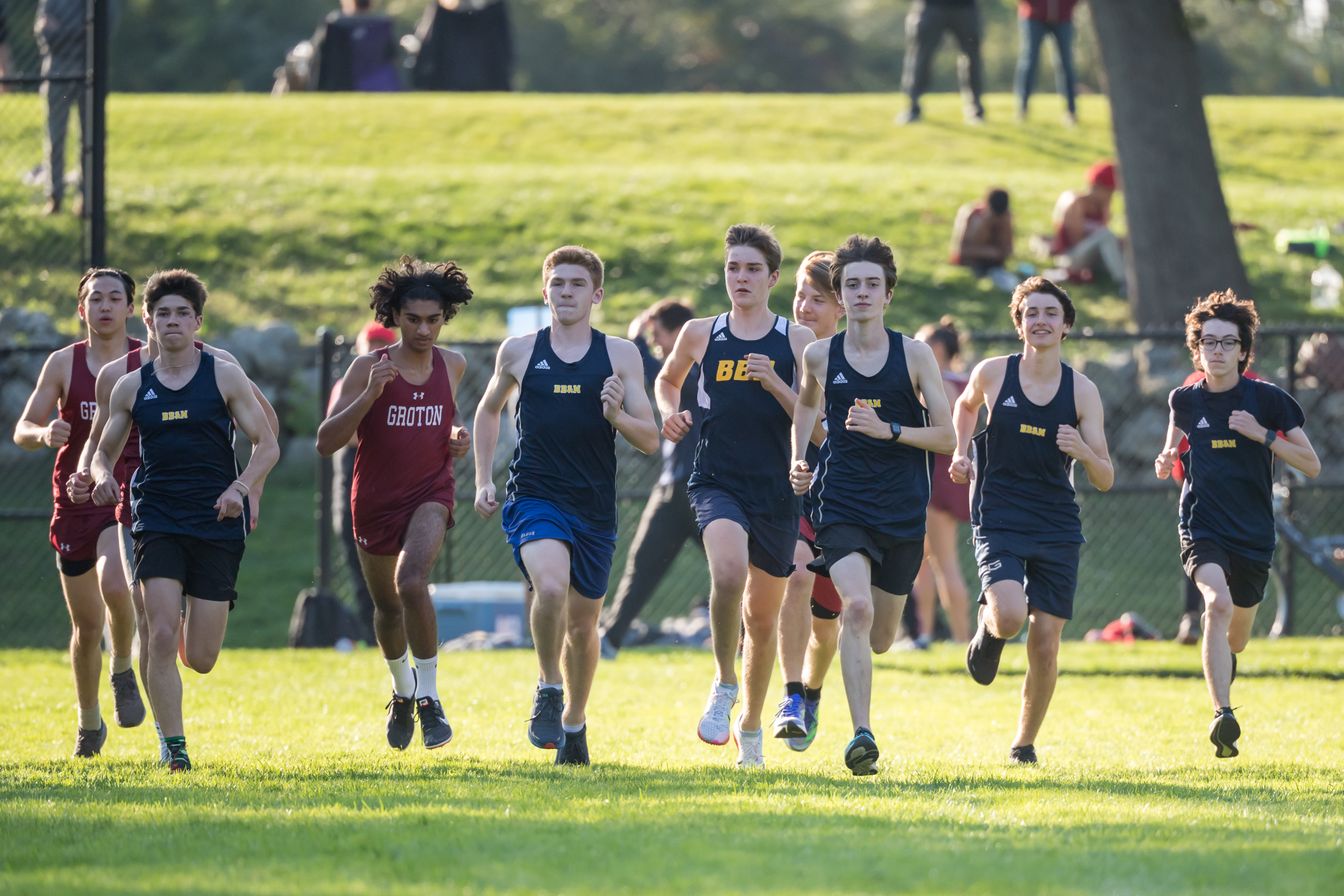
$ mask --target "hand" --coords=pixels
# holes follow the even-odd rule
[[[605,380],[600,394],[604,418],[610,423],[614,425],[616,420],[623,411],[624,385],[620,377],[616,375],[612,375]]]
[[[1243,410],[1236,410],[1229,415],[1228,425],[1234,431],[1254,441],[1263,443],[1268,430],[1255,419],[1253,415]]]
[[[690,411],[681,411],[666,418],[663,424],[662,431],[663,437],[674,444],[678,443],[689,434],[692,424],[692,416]]]
[[[952,457],[948,471],[951,481],[960,485],[968,484],[972,478],[973,472],[971,461],[966,455],[955,453]]]
[[[242,514],[243,508],[243,495],[235,485],[231,483],[221,494],[213,506],[218,512],[217,521],[236,518]]]
[[[750,353],[746,355],[748,377],[754,380],[760,381],[765,388],[778,387],[784,385],[782,380],[775,371],[771,360],[767,355],[756,353]]]
[[[1058,427],[1056,442],[1058,449],[1073,459],[1081,461],[1089,450],[1076,428],[1065,424]]]
[[[43,434],[43,442],[47,445],[54,448],[60,448],[68,442],[72,426],[66,421],[58,418],[50,423]]]
[[[458,459],[465,457],[471,446],[471,434],[464,426],[453,426],[451,433],[448,451],[451,458]]]
[[[259,488],[249,492],[248,498],[250,513],[250,525],[249,532],[254,531],[257,527],[259,519],[259,509],[261,501],[262,490]]]
[[[1174,446],[1163,450],[1154,460],[1154,468],[1156,477],[1160,480],[1168,479],[1171,475],[1175,463],[1178,458],[1178,451]]]
[[[806,494],[811,487],[813,475],[806,460],[799,460],[794,462],[789,472],[790,483],[796,496]]]
[[[881,420],[873,408],[860,402],[856,399],[855,404],[850,407],[845,423],[846,430],[866,435],[876,439],[889,440],[893,438],[890,423]]]
[[[100,506],[116,505],[120,498],[120,492],[119,485],[113,477],[106,476],[96,481],[92,494],[93,504]]]
[[[387,384],[398,376],[397,368],[390,358],[384,357],[375,362],[370,369],[368,381],[365,392],[375,399],[379,397]]]
[[[498,508],[494,483],[490,483],[477,489],[474,508],[483,519],[489,519]]]
[[[74,504],[81,504],[86,503],[91,500],[93,487],[93,479],[89,470],[82,469],[76,471],[67,479],[66,488],[67,495]]]

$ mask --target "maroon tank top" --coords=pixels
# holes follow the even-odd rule
[[[66,495],[65,483],[78,467],[79,458],[88,439],[97,406],[96,395],[96,376],[88,368],[88,340],[74,343],[70,381],[66,396],[59,409],[59,418],[71,425],[68,441],[58,450],[52,474],[52,491],[55,504],[64,510],[87,510],[96,506],[91,503],[80,505],[73,504]],[[129,339],[129,345],[137,367],[139,340]],[[117,463],[118,473],[124,460],[125,454]]]

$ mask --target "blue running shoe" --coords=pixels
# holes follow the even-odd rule
[[[774,737],[779,738],[800,738],[806,735],[804,700],[801,694],[793,694],[785,697],[779,706],[773,721]]]
[[[538,687],[534,699],[533,714],[529,721],[528,730],[528,737],[533,746],[543,749],[561,749],[565,744],[565,734],[561,721],[564,705],[563,691],[559,688],[547,687]]]
[[[877,761],[879,757],[879,752],[872,733],[866,729],[860,728],[845,749],[844,757],[846,765],[855,776],[877,775]]]
[[[799,752],[806,751],[811,745],[816,737],[819,721],[819,699],[813,700],[804,698],[804,715],[805,735],[801,737],[793,737],[788,739],[787,743],[790,749]]]

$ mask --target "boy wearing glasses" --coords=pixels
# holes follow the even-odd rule
[[[1202,658],[1205,679],[1216,712],[1209,733],[1218,758],[1236,757],[1240,728],[1230,704],[1230,686],[1235,670],[1235,655],[1247,646],[1258,604],[1262,601],[1275,543],[1272,503],[1272,461],[1276,456],[1311,478],[1320,474],[1320,463],[1302,427],[1305,416],[1296,401],[1278,386],[1243,375],[1251,360],[1259,319],[1253,302],[1228,291],[1207,295],[1186,314],[1186,340],[1195,366],[1206,374],[1204,381],[1172,391],[1169,400],[1171,415],[1164,448],[1154,461],[1157,478],[1167,479],[1178,456],[1186,472],[1180,501],[1179,528],[1183,569],[1201,592],[1205,604]],[[1177,447],[1182,437],[1188,438],[1189,448],[1181,454]]]

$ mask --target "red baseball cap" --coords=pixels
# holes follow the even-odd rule
[[[368,343],[378,342],[387,344],[391,344],[397,341],[398,337],[395,332],[376,321],[367,324],[360,333],[361,337]]]
[[[1091,185],[1103,187],[1112,190],[1116,190],[1116,167],[1114,163],[1108,160],[1101,160],[1090,166],[1086,173],[1086,182]]]

